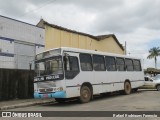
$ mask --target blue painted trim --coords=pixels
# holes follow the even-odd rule
[[[0,40],[3,40],[13,42],[15,41],[15,39],[4,37],[0,37]],[[36,44],[35,42],[35,46],[44,47],[46,46],[41,44]]]
[[[4,16],[0,15],[0,17],[1,17],[12,20],[18,22],[29,25],[35,27],[43,29],[45,29],[38,26],[28,23],[24,22],[11,18]]]
[[[39,44],[35,44],[35,46],[41,47],[45,47],[45,45]]]
[[[11,38],[1,37],[0,38],[2,40],[4,40],[12,42],[15,40]]]
[[[0,52],[0,56],[5,56],[10,57],[14,57],[14,55],[15,54],[11,53]]]
[[[58,91],[54,93],[52,93],[40,94],[37,92],[34,93],[34,98],[36,99],[49,98],[66,98],[66,92],[64,91]]]

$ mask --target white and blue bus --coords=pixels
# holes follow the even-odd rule
[[[130,94],[132,90],[137,90],[140,86],[144,85],[144,73],[141,66],[141,60],[136,58],[132,58],[128,56],[115,54],[96,51],[73,48],[62,47],[60,48],[52,49],[41,53],[36,55],[35,66],[34,89],[34,98],[54,98],[58,102],[64,102],[68,98],[78,98],[83,103],[89,102],[93,97],[93,95],[110,92],[118,91],[122,91],[126,94]]]

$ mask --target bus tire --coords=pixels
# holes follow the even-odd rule
[[[61,103],[63,103],[67,100],[64,98],[55,98],[56,102]]]
[[[79,99],[81,103],[86,103],[90,101],[92,97],[92,93],[90,88],[87,86],[82,86],[80,91],[80,95]]]
[[[160,91],[160,85],[157,85],[156,87],[157,91]]]
[[[130,94],[132,89],[131,90],[131,85],[129,81],[125,81],[124,86],[124,94],[129,95]]]

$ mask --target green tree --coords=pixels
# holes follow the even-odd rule
[[[149,59],[153,59],[154,57],[155,63],[155,68],[157,68],[157,57],[160,56],[160,47],[154,47],[150,49],[149,52],[150,53],[147,58]]]

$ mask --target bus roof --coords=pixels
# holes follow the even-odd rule
[[[141,59],[139,58],[138,58],[130,56],[124,55],[113,53],[98,51],[94,50],[96,51],[92,50],[82,49],[78,48],[66,47],[60,47],[58,48],[50,49],[42,52],[40,53],[39,54],[53,50],[60,49],[61,49],[61,51],[75,52],[80,53],[96,54],[101,55],[113,56],[118,57],[122,57],[136,59]]]

